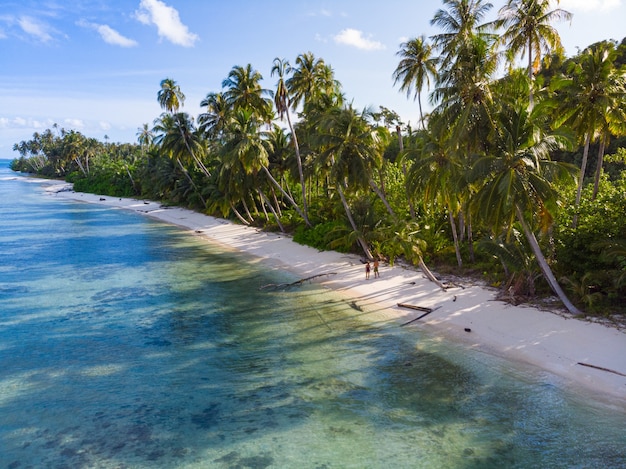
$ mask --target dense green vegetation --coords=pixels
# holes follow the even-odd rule
[[[432,21],[442,34],[412,39],[400,45],[398,66],[392,75],[398,88],[417,100],[421,118],[416,129],[406,124],[391,109],[356,110],[346,98],[329,65],[309,52],[298,56],[293,66],[284,58],[273,61],[274,90],[262,88],[262,76],[250,65],[232,67],[219,91],[209,92],[200,105],[206,110],[195,118],[182,111],[185,95],[173,79],[164,79],[156,96],[164,113],[138,130],[138,144],[101,143],[72,130],[54,128],[14,146],[20,155],[11,168],[72,181],[77,191],[148,198],[201,210],[207,214],[237,219],[240,223],[293,233],[296,241],[320,248],[360,252],[366,257],[404,258],[428,271],[427,264],[458,275],[479,274],[517,302],[555,292],[570,312],[606,315],[625,312],[626,290],[626,40],[619,44],[609,41],[593,44],[573,57],[565,59],[553,21],[570,17],[561,9],[550,10],[548,0],[512,0],[500,11],[497,23],[482,23],[491,5],[481,0],[445,0]],[[423,116],[422,94],[428,92],[433,111]],[[513,67],[520,56],[528,60],[526,69]]]

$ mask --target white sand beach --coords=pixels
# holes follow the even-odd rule
[[[471,284],[450,288],[445,293],[416,269],[380,264],[380,278],[366,280],[364,267],[358,256],[331,252],[322,252],[293,242],[288,236],[262,231],[180,208],[162,207],[161,203],[73,192],[68,185],[50,184],[48,191],[55,196],[134,211],[190,230],[193,234],[258,257],[269,266],[289,270],[302,279],[318,275],[314,280],[354,301],[365,310],[375,310],[390,320],[403,324],[425,314],[421,311],[398,307],[399,303],[433,308],[433,312],[405,327],[423,328],[436,336],[515,361],[531,364],[560,377],[569,385],[587,387],[610,399],[626,400],[626,331],[526,306],[515,306],[495,299],[497,291]]]

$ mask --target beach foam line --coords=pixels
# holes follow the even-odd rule
[[[512,360],[533,365],[565,379],[569,384],[582,386],[626,403],[626,333],[615,328],[562,315],[528,306],[516,306],[497,300],[495,290],[475,285],[456,287],[443,291],[425,278],[421,271],[397,265],[393,266],[382,265],[380,278],[366,280],[364,268],[359,256],[315,249],[295,243],[290,237],[279,233],[270,233],[181,208],[163,206],[156,202],[65,191],[54,193],[58,197],[130,210],[189,230],[195,235],[265,260],[269,265],[290,271],[301,278],[332,272],[337,274],[317,277],[315,281],[347,297],[358,308],[375,311],[384,318],[401,324],[417,318],[422,312],[398,307],[400,303],[436,309],[430,314],[406,327],[420,327],[441,338]],[[580,363],[591,363],[595,367],[581,366]]]

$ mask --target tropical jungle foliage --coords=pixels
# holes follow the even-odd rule
[[[272,67],[273,89],[263,88],[263,76],[250,65],[232,67],[219,90],[209,92],[201,103],[204,112],[194,118],[183,111],[186,96],[173,79],[164,78],[156,95],[164,113],[138,130],[138,144],[103,143],[57,126],[13,147],[21,156],[12,163],[12,169],[72,181],[77,191],[155,199],[272,230],[294,233],[294,240],[323,249],[359,252],[365,257],[396,258],[462,275],[477,273],[517,302],[554,292],[570,312],[594,314],[623,313],[626,288],[626,44],[603,40],[565,59],[554,21],[571,17],[562,9],[551,10],[547,0],[511,0],[500,10],[497,22],[483,22],[492,5],[482,0],[446,0],[430,22],[442,31],[431,38],[417,37],[400,45],[398,67],[390,73],[399,89],[418,102],[420,121],[413,128],[389,108],[356,110],[345,95],[329,64],[307,51],[293,61],[276,58]],[[424,115],[422,101],[426,92],[433,111]],[[525,68],[515,68],[520,57],[526,60]]]

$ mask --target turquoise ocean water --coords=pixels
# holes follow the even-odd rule
[[[347,301],[312,284],[288,291],[259,290],[262,285],[297,280],[289,273],[273,270],[244,255],[227,253],[181,230],[122,210],[66,201],[43,193],[41,184],[10,172],[4,160],[0,169],[0,468],[570,468],[626,468],[626,403],[594,398],[588,391],[569,389],[553,375],[440,341],[418,330],[383,321],[373,312],[354,310]]]

